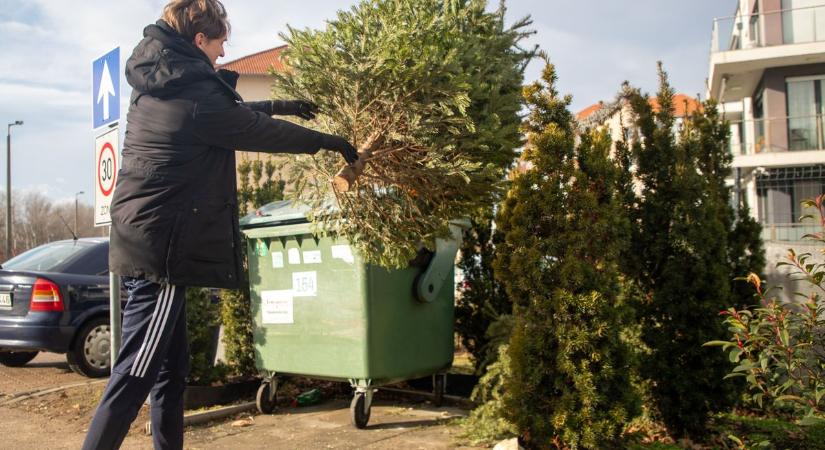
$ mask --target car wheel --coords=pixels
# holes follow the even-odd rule
[[[110,373],[110,329],[108,317],[99,317],[91,320],[84,325],[76,337],[73,345],[67,354],[67,360],[71,369],[81,375],[92,378],[104,377]]]
[[[37,351],[2,351],[0,354],[0,364],[9,367],[22,367],[36,357],[39,352]]]

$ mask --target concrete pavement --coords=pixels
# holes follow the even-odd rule
[[[69,367],[63,354],[41,352],[30,362],[22,367],[8,367],[0,365],[0,403],[22,394],[65,385],[90,381],[90,379],[74,373]]]
[[[201,426],[188,427],[185,432],[185,448],[190,449],[290,449],[368,449],[391,450],[420,449],[465,449],[480,448],[462,446],[455,418],[465,415],[468,411],[453,407],[435,407],[424,401],[391,400],[392,396],[382,398],[379,391],[372,408],[370,422],[366,429],[360,431],[350,424],[349,399],[332,399],[310,407],[281,407],[273,415],[243,415]],[[0,367],[0,444],[0,448],[29,448],[76,449],[81,445],[104,384],[86,385],[6,404],[2,403],[28,392],[93,381],[71,372],[62,355],[44,353],[22,368]],[[152,449],[151,438],[141,433],[148,416],[142,411],[123,445],[122,449]],[[247,426],[232,426],[240,417]]]
[[[330,400],[322,404],[306,408],[285,408],[272,415],[257,415],[253,417],[252,426],[232,429],[231,422],[213,426],[207,431],[194,428],[187,432],[188,443],[186,448],[199,449],[270,449],[274,450],[327,449],[374,449],[391,450],[414,449],[466,449],[479,448],[461,446],[458,437],[460,430],[453,419],[466,415],[466,411],[457,408],[443,407],[437,408],[422,404],[415,405],[378,402],[372,406],[371,419],[366,429],[360,430],[350,424],[349,400]]]

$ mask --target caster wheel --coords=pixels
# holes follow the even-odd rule
[[[433,404],[438,407],[442,405],[445,392],[445,383],[446,375],[442,374],[433,375]]]
[[[256,405],[259,412],[263,414],[270,414],[275,410],[276,404],[276,392],[272,390],[272,383],[268,382],[263,382],[258,389],[256,397]]]
[[[359,429],[364,429],[369,421],[371,407],[366,407],[366,403],[365,394],[362,392],[357,392],[352,399],[350,407],[352,425]]]

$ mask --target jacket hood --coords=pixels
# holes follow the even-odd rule
[[[216,77],[216,72],[208,58],[203,52],[175,31],[162,19],[148,26],[143,31],[144,37],[127,61],[125,73],[127,82],[138,92],[159,97],[172,95],[194,82]]]

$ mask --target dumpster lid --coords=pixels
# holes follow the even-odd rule
[[[289,223],[302,223],[308,221],[306,216],[310,209],[307,205],[294,204],[290,201],[276,201],[262,206],[239,220],[240,228],[248,228]]]
[[[311,211],[308,205],[293,202],[288,200],[283,201],[277,201],[264,205],[240,219],[239,224],[241,229],[278,225],[302,223],[308,223],[307,214]],[[332,204],[325,205],[326,209],[333,208]]]

